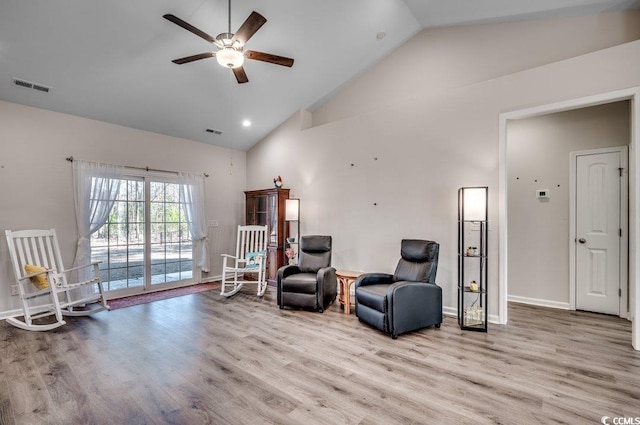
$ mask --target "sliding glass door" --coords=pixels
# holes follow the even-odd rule
[[[174,183],[150,182],[150,241],[150,267],[151,285],[192,279],[192,242],[185,216],[183,201],[180,197],[179,185]]]
[[[109,216],[109,221],[91,236],[91,253],[92,261],[101,261],[100,268],[106,291],[125,295],[133,294],[152,289],[161,289],[193,283],[192,244],[178,183],[156,178],[129,177],[122,180],[117,199]]]

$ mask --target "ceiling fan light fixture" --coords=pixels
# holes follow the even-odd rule
[[[226,47],[216,52],[216,58],[219,64],[224,67],[230,68],[234,68],[241,67],[244,62],[244,55],[242,52],[235,49],[231,47]]]

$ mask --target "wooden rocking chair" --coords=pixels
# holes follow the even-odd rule
[[[20,321],[19,316],[7,318],[7,322],[21,329],[37,331],[50,330],[66,324],[62,316],[84,316],[108,309],[103,291],[98,262],[69,269],[64,269],[55,229],[43,230],[5,231],[20,298],[23,306],[24,319]],[[85,268],[93,268],[91,278],[80,282],[69,282],[71,273]],[[55,316],[55,322],[43,324],[34,324],[33,320],[47,316]]]
[[[223,260],[223,265],[221,291],[221,295],[229,297],[235,294],[242,288],[245,283],[254,284],[258,285],[257,296],[262,297],[267,289],[266,274],[266,256],[267,234],[267,226],[238,226],[237,242],[236,249],[236,255],[222,254]],[[246,274],[257,274],[257,280],[248,280]],[[227,280],[227,273],[232,273],[232,279]]]

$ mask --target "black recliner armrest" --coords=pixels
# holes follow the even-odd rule
[[[442,292],[442,288],[433,283],[401,281],[400,281],[389,286],[387,293],[387,299],[390,304],[398,301],[398,299],[402,297],[403,301],[407,301],[415,294],[428,294],[438,297]]]
[[[317,280],[320,287],[325,288],[329,287],[329,285],[333,285],[333,287],[337,287],[337,278],[335,273],[336,269],[332,267],[326,267],[318,270],[317,275]]]
[[[318,288],[317,293],[318,304],[322,310],[324,307],[325,303],[324,298],[328,297],[335,298],[337,291],[337,284],[336,269],[332,267],[325,267],[318,270],[317,275]]]
[[[356,280],[354,285],[356,289],[361,286],[371,285],[378,284],[389,284],[393,283],[394,279],[393,280],[393,275],[389,274],[377,273],[367,273],[359,276]]]
[[[286,265],[279,268],[277,274],[277,281],[279,282],[283,279],[289,276],[294,274],[301,273],[301,272],[300,268],[296,265]]]
[[[419,321],[421,326],[426,326],[435,325],[439,327],[442,320],[442,288],[433,283],[399,281],[389,286],[387,293],[387,299],[390,306],[389,313],[390,332],[394,338],[408,330],[414,329]]]
[[[282,294],[281,287],[283,279],[291,275],[296,274],[301,272],[299,267],[296,265],[286,265],[279,268],[277,274],[277,278],[276,282],[277,286],[277,303],[279,307],[283,308],[282,298]]]

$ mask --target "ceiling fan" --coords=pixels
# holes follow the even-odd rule
[[[232,70],[238,83],[247,83],[248,79],[243,67],[244,58],[290,67],[294,64],[294,59],[284,57],[252,50],[243,50],[246,43],[261,27],[268,20],[254,10],[235,33],[231,33],[231,0],[228,1],[228,32],[218,34],[215,38],[175,16],[171,14],[164,14],[164,18],[215,45],[216,51],[202,53],[173,60],[172,62],[180,65],[198,60],[215,57],[219,64]]]

